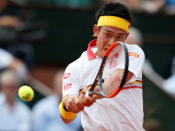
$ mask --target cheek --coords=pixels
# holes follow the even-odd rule
[[[105,46],[106,40],[104,39],[102,38],[104,37],[100,38],[99,37],[97,44],[98,48],[103,48]]]
[[[106,37],[105,39],[105,36],[101,35],[98,37],[98,39],[101,43],[102,45],[103,45],[109,41]],[[102,44],[102,43],[103,43],[104,44]]]
[[[123,43],[127,38],[127,36],[124,36],[122,39]]]
[[[121,38],[123,39],[117,40],[123,42],[127,39]]]

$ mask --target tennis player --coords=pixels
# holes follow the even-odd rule
[[[76,60],[67,66],[63,80],[63,99],[59,107],[60,114],[62,119],[65,123],[69,123],[75,119],[77,113],[81,111],[81,117],[82,125],[85,131],[143,131],[143,111],[142,88],[142,68],[144,60],[144,53],[141,48],[136,45],[130,45],[126,44],[129,53],[129,71],[127,81],[122,89],[119,94],[112,98],[106,98],[100,99],[97,95],[89,96],[85,95],[88,88],[93,82],[96,76],[103,57],[105,52],[110,45],[116,41],[120,41],[124,42],[129,34],[129,30],[132,19],[132,17],[128,9],[125,5],[118,3],[108,3],[101,7],[96,13],[97,25],[94,25],[93,29],[94,35],[97,39],[90,41],[87,51],[83,52],[81,56]],[[115,62],[111,64],[110,68],[114,68],[117,64]]]

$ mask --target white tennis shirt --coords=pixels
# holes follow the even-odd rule
[[[136,45],[130,45],[126,44],[128,49],[129,57],[129,71],[133,73],[134,75],[122,89],[119,94],[112,98],[105,98],[97,100],[94,104],[89,107],[85,107],[81,114],[82,125],[85,131],[143,131],[143,110],[142,87],[142,68],[144,61],[144,57],[145,59],[144,53],[141,48]],[[96,76],[101,63],[102,59],[96,56],[95,57],[96,47],[96,40],[92,40],[89,44],[87,51],[83,52],[80,58],[68,65],[65,72],[63,80],[63,96],[70,94],[79,94],[79,90],[84,88],[93,83]],[[113,66],[116,67],[114,62]]]

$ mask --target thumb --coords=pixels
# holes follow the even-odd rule
[[[88,87],[86,87],[81,91],[80,96],[86,96],[87,90],[88,92]]]
[[[86,91],[84,90],[83,89],[80,93],[80,97],[84,97],[86,95]]]

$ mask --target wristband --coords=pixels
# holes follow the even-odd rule
[[[74,119],[76,117],[77,113],[69,112],[64,109],[63,104],[65,98],[63,98],[63,99],[59,106],[59,111],[61,116],[65,119]]]

